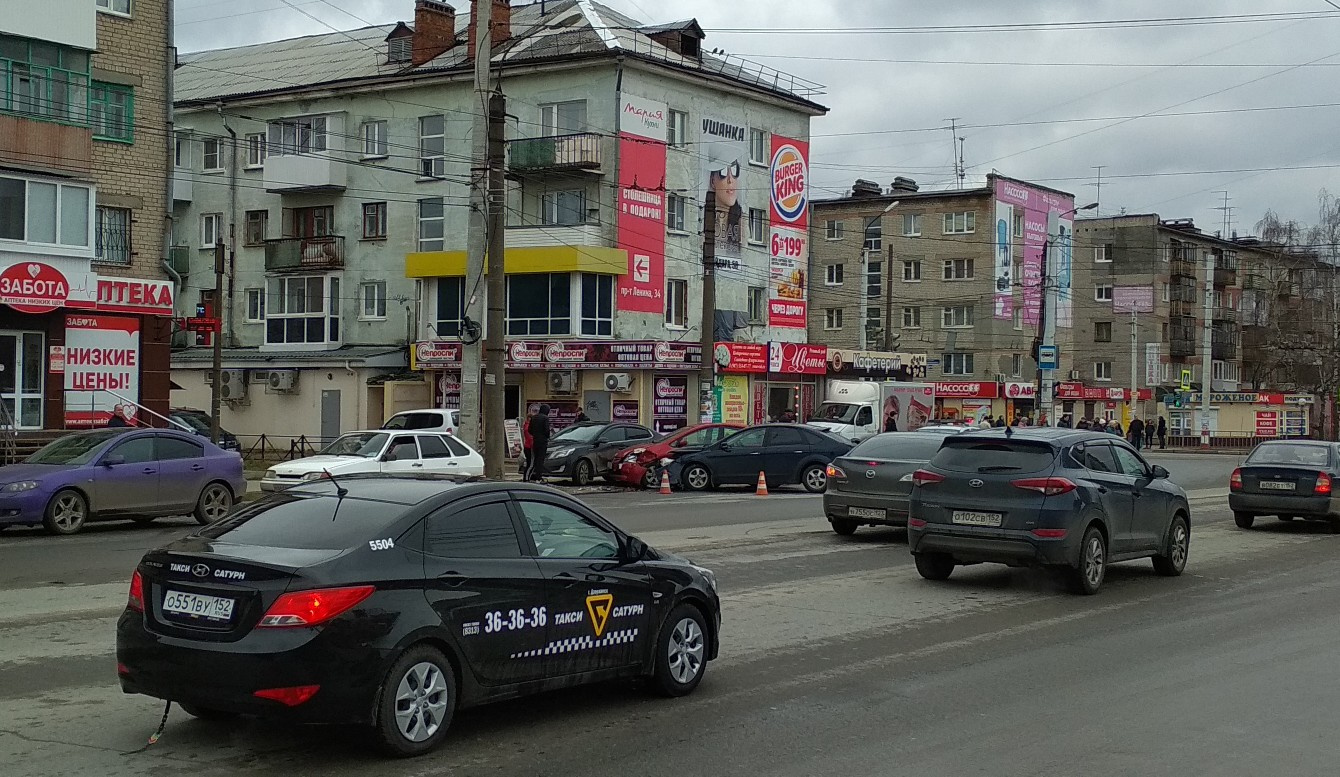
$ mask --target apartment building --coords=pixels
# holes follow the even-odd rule
[[[1037,368],[1034,352],[1042,308],[1042,257],[1049,213],[1057,214],[1062,229],[1069,232],[1074,195],[992,173],[980,188],[922,191],[914,181],[899,177],[886,189],[870,181],[858,181],[845,197],[815,201],[811,240],[810,339],[836,347],[925,354],[925,379],[937,383],[937,408],[944,416],[1033,413]],[[1068,274],[1057,272],[1059,291],[1057,341],[1063,356],[1068,352],[1073,311]]]
[[[168,0],[47,0],[37,12],[0,14],[0,409],[0,426],[28,430],[104,426],[117,408],[150,424],[169,408],[169,352],[175,287],[165,269],[169,189],[169,87],[173,62]]]
[[[690,377],[700,366],[702,210],[709,187],[719,202],[716,338],[761,346],[804,345],[808,199],[805,186],[810,118],[824,113],[818,84],[708,51],[697,21],[652,26],[583,0],[560,0],[516,6],[493,0],[493,63],[507,97],[507,418],[517,418],[527,405],[548,401],[560,422],[584,409],[590,417],[629,419],[666,429],[688,422]],[[231,430],[328,436],[350,426],[374,425],[406,404],[458,407],[466,299],[484,291],[465,271],[472,114],[472,16],[436,0],[416,0],[413,21],[184,56],[176,79],[179,175],[193,184],[177,194],[177,242],[191,278],[211,278],[214,244],[228,235],[231,292],[223,303],[226,368],[234,385],[223,418]],[[207,348],[190,348],[174,355],[178,381],[190,396],[204,396]],[[212,310],[215,302],[207,289],[184,306]]]

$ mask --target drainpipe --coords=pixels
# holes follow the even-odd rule
[[[223,104],[221,100],[216,107],[225,129],[231,137],[229,177],[230,216],[228,246],[227,291],[227,301],[217,299],[215,304],[226,312],[227,342],[230,346],[237,346],[235,323],[235,306],[233,302],[235,295],[236,224],[238,180],[238,135],[229,125],[223,110]]]
[[[176,57],[173,2],[165,5],[167,57],[165,68],[165,99],[166,159],[165,191],[162,263],[169,277],[173,279],[174,318],[180,293],[183,288],[180,275],[170,268],[170,254],[175,232],[174,205],[175,147],[175,120],[173,103]]]

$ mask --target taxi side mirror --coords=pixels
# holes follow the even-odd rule
[[[625,563],[634,563],[643,559],[647,556],[647,552],[648,548],[645,542],[636,537],[628,536],[625,541],[623,559]]]

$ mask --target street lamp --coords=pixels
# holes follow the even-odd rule
[[[1038,326],[1038,348],[1034,354],[1037,363],[1036,408],[1036,421],[1041,422],[1045,408],[1050,409],[1053,403],[1051,382],[1044,379],[1048,370],[1043,370],[1041,357],[1043,348],[1054,350],[1055,341],[1057,290],[1052,276],[1054,264],[1051,260],[1050,253],[1059,235],[1059,223],[1061,219],[1078,212],[1096,209],[1099,204],[1094,202],[1062,212],[1049,212],[1047,222],[1047,238],[1044,244],[1041,258],[1042,264],[1043,303]],[[1054,421],[1049,415],[1047,419],[1049,425],[1054,425]]]
[[[881,215],[867,221],[863,230],[862,269],[860,307],[859,315],[860,327],[860,350],[866,350],[869,346],[869,298],[870,276],[868,267],[871,250],[865,243],[865,232],[871,223],[880,219],[899,204],[899,200],[894,200],[884,207]],[[886,320],[884,324],[886,332],[891,323]],[[886,275],[890,271],[886,267],[881,275]],[[883,283],[889,283],[886,277]],[[881,242],[883,237],[881,228]]]

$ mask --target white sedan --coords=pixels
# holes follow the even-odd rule
[[[479,476],[483,474],[484,463],[481,455],[456,437],[446,434],[412,431],[373,430],[348,433],[335,440],[317,455],[280,464],[267,470],[260,484],[262,491],[278,491],[301,482],[323,478],[328,473],[335,476],[367,473],[454,474]]]

